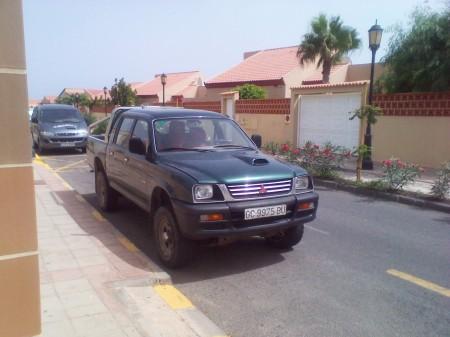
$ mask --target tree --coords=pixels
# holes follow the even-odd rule
[[[377,84],[378,89],[387,92],[444,91],[450,90],[450,9],[441,13],[433,12],[425,8],[418,8],[411,15],[409,25],[406,29],[400,26],[396,27],[393,35],[388,44],[388,51],[383,61],[386,65],[386,70]]]
[[[126,106],[130,106],[135,104],[136,100],[136,91],[132,89],[130,84],[127,84],[122,77],[118,82],[116,77],[115,84],[111,88],[109,92],[110,93],[111,101],[114,105]]]
[[[376,106],[370,105],[363,105],[363,106],[351,112],[349,112],[351,115],[349,119],[352,120],[356,118],[361,120],[365,120],[367,124],[373,125],[378,121],[377,117],[383,114],[382,109]],[[357,157],[356,174],[356,178],[359,183],[361,180],[361,174],[363,159],[371,156],[372,149],[368,146],[364,144],[358,146],[354,153]]]
[[[356,30],[352,27],[344,26],[342,21],[339,16],[332,17],[328,20],[324,14],[321,14],[312,20],[311,25],[311,32],[305,34],[297,52],[301,64],[309,62],[315,63],[318,57],[317,69],[322,66],[323,83],[329,83],[329,79],[332,65],[339,63],[346,54],[353,50],[358,49],[361,45],[361,41]]]
[[[242,99],[264,99],[266,96],[266,92],[263,88],[253,84],[247,84],[249,83],[242,85],[235,88],[236,91],[239,91],[239,98]]]
[[[91,102],[90,98],[84,93],[80,93],[82,94],[66,94],[62,96],[55,99],[55,103],[73,105],[79,107],[89,107],[91,103]]]

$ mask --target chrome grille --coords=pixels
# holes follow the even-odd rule
[[[292,179],[287,180],[273,181],[257,183],[252,183],[236,185],[227,185],[228,190],[232,197],[236,199],[245,198],[252,198],[263,197],[288,194],[292,189]]]

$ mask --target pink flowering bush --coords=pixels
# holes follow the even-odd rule
[[[279,145],[272,143],[266,145],[265,150],[274,155],[279,155],[291,162],[298,164],[306,169],[313,175],[325,178],[336,177],[336,171],[342,164],[344,160],[351,157],[351,151],[339,146],[335,146],[329,143],[321,146],[308,141],[303,147],[295,147],[287,143]]]
[[[415,179],[418,178],[423,170],[417,165],[410,163],[403,162],[398,159],[393,158],[382,162],[383,168],[383,179],[387,184],[389,189],[394,190],[401,190],[405,186],[410,183],[414,182]]]

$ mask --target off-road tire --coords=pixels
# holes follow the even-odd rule
[[[273,236],[266,237],[266,241],[269,246],[279,249],[288,249],[294,246],[300,242],[303,236],[304,229],[304,225],[301,224],[296,226],[289,228]]]
[[[170,268],[178,268],[184,266],[190,261],[194,254],[195,244],[193,241],[184,237],[179,230],[175,218],[172,213],[168,208],[161,206],[155,213],[153,221],[154,239],[159,258],[164,265]]]

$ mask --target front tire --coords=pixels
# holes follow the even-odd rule
[[[117,203],[118,195],[116,191],[110,187],[105,174],[104,171],[96,169],[95,172],[95,190],[100,208],[105,211],[112,211],[117,207]]]
[[[179,230],[173,215],[166,207],[162,206],[156,212],[154,219],[154,237],[159,258],[163,264],[170,268],[177,268],[187,264],[193,255],[194,249],[194,242],[183,237]]]
[[[303,236],[304,229],[304,225],[302,224],[292,227],[280,232],[274,236],[266,237],[266,241],[269,246],[279,249],[288,249],[294,246],[300,242]]]

